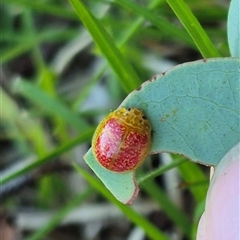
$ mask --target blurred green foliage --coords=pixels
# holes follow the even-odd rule
[[[32,161],[23,161],[21,166],[1,175],[1,184],[17,181],[18,177],[37,171],[50,162],[62,161],[69,164],[73,162],[82,162],[82,156],[76,156],[72,150],[77,146],[83,146],[90,143],[93,131],[99,119],[111,109],[116,108],[128,93],[156,73],[146,63],[146,55],[150,55],[158,59],[167,58],[183,61],[189,61],[205,57],[228,56],[229,52],[227,45],[226,28],[227,8],[212,0],[188,0],[185,4],[181,1],[159,0],[145,1],[97,0],[85,1],[86,5],[81,1],[75,0],[66,1],[60,0],[2,0],[1,5],[0,23],[1,33],[1,49],[0,53],[2,82],[1,91],[1,140],[3,144],[10,143],[11,147],[5,149],[15,154],[2,154],[3,158],[1,169],[6,168],[15,163],[14,159],[24,159],[30,156],[34,157]],[[75,197],[71,193],[64,197],[62,193],[67,193],[68,186],[63,180],[53,176],[40,179],[36,188],[37,197],[34,201],[35,207],[41,206],[49,210],[58,198],[63,199],[63,203],[59,202],[55,207],[62,208],[60,216],[55,218],[44,231],[39,230],[32,239],[40,239],[54,228],[73,207],[87,200],[93,191],[82,191]],[[206,177],[197,165],[184,162],[178,170],[184,175],[189,175],[193,184],[202,183],[196,186],[188,186],[197,206],[203,203],[207,187]],[[98,84],[103,85],[111,100],[107,105],[99,107],[93,105],[89,108],[84,107],[92,90]],[[159,187],[159,194],[154,197],[152,193],[160,186],[148,184],[147,189],[148,198],[160,203],[162,210],[169,213],[168,209],[173,203]],[[160,236],[162,231],[157,229],[146,219],[138,219],[138,214],[132,215],[126,212],[128,208],[120,207],[126,216],[130,217],[131,221],[145,229],[146,233],[151,237],[151,229],[158,231]],[[12,201],[4,202],[5,206],[10,207],[18,204],[17,197],[12,195]],[[95,186],[95,191],[107,196],[104,187],[100,183]],[[96,184],[97,179],[92,178],[86,174],[84,176],[91,186]],[[186,225],[181,229],[190,240],[192,232],[191,228],[187,233]],[[191,224],[184,220],[185,224],[195,225],[193,212],[189,217]],[[175,224],[186,218],[185,213],[180,213]],[[192,53],[192,57],[185,56],[185,51]],[[161,193],[165,196],[165,204],[163,203]],[[117,202],[113,200],[112,203],[118,206]],[[158,174],[163,174],[167,169]],[[70,204],[65,206],[66,201]],[[143,173],[145,177],[149,174]]]

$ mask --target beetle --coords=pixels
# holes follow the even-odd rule
[[[110,113],[106,118],[101,121],[96,130],[93,137],[92,142],[92,147],[94,155],[99,164],[108,170],[120,173],[128,172],[133,171],[142,163],[147,156],[149,152],[151,145],[152,139],[152,130],[150,122],[145,116],[143,112],[137,108],[120,108]]]

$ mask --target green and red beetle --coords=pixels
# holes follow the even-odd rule
[[[144,114],[140,109],[136,108],[120,108],[109,114],[98,126],[94,134],[92,142],[92,147],[94,155],[99,164],[108,170],[121,173],[125,172],[134,171],[144,160],[147,156],[149,152],[151,145],[151,131],[152,131],[150,122],[145,118]]]

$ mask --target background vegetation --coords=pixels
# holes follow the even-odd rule
[[[138,198],[132,207],[125,206],[116,201],[93,174],[83,160],[83,156],[91,144],[91,137],[98,122],[108,113],[119,105],[126,95],[155,74],[163,72],[180,63],[206,58],[230,55],[227,44],[226,23],[229,1],[195,0],[180,1],[166,0],[139,1],[115,0],[91,0],[83,2],[76,0],[65,1],[61,0],[2,0],[0,17],[1,37],[1,148],[1,193],[0,226],[4,240],[23,238],[30,239],[195,239],[197,222],[204,208],[204,201],[208,185],[208,177],[209,169],[190,162],[178,156],[165,154],[151,156],[137,173],[141,190]],[[154,181],[151,174],[154,170]]]

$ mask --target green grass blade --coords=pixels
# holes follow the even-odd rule
[[[90,139],[95,129],[92,128],[83,133],[75,139],[71,140],[57,148],[45,156],[40,158],[35,161],[31,162],[29,162],[25,165],[6,174],[2,174],[0,180],[0,184],[4,184],[13,179],[29,172],[30,171],[35,169],[49,162],[54,160],[56,157],[69,150],[75,146],[86,141]]]
[[[169,164],[165,165],[146,175],[142,177],[137,181],[140,187],[146,191],[151,197],[153,199],[158,203],[161,208],[182,230],[186,235],[190,236],[190,231],[188,230],[192,227],[190,223],[184,214],[178,207],[174,205],[166,195],[153,181],[154,178],[161,175],[167,171],[178,166],[178,167],[184,163],[188,161],[189,160],[182,158],[180,158],[175,160]]]
[[[44,239],[45,236],[52,231],[55,227],[59,225],[64,218],[70,212],[75,208],[80,206],[92,193],[93,192],[93,188],[89,188],[82,192],[75,197],[65,206],[57,212],[54,216],[44,227],[40,229],[32,235],[25,240],[39,240]]]
[[[207,190],[208,188],[207,179],[205,175],[197,164],[191,162],[185,158],[181,157],[180,157],[175,160],[169,164],[163,166],[145,175],[140,177],[137,182],[140,186],[150,180],[152,180],[156,177],[161,175],[167,171],[177,166],[179,170],[182,177],[186,183],[193,195],[196,201],[199,202],[203,201],[205,199]]]
[[[198,203],[203,201],[205,199],[208,187],[208,180],[198,165],[192,162],[188,161],[178,167],[182,177],[184,180],[186,184],[186,187],[189,187],[190,192],[191,192],[195,199]]]
[[[180,20],[187,31],[196,45],[200,52],[204,58],[208,58],[219,57],[220,55],[215,47],[204,30],[203,29],[198,21],[189,8],[184,2],[183,0],[166,0],[178,18]]]
[[[64,103],[59,100],[52,97],[38,87],[26,81],[20,80],[15,83],[15,91],[25,97],[45,111],[48,114],[52,116],[57,116],[61,118],[71,125],[75,128],[82,132],[83,129],[88,128],[88,124],[76,114],[69,109]]]
[[[18,36],[17,37],[15,33],[11,34],[4,34],[4,32],[1,36],[2,40],[6,40],[10,43],[16,43],[12,47],[8,49],[1,52],[0,53],[0,60],[2,64],[7,62],[16,58],[22,54],[32,49],[34,46],[42,44],[44,42],[59,42],[65,41],[76,35],[78,30],[73,29],[69,29],[61,28],[63,29],[59,29],[43,30],[42,32],[38,33],[33,37],[28,34],[23,34]]]
[[[27,114],[23,116],[22,111],[18,107],[18,106],[11,96],[2,88],[0,86],[1,106],[1,123],[5,130],[1,134],[3,139],[5,137],[9,138],[14,141],[14,144],[18,145],[23,152],[30,152],[35,151],[37,155],[41,156],[47,152],[50,147],[49,139],[42,125],[39,121],[35,121],[31,116]],[[29,142],[31,142],[31,146],[28,145]]]
[[[80,105],[89,93],[92,88],[97,81],[99,79],[100,79],[103,74],[107,68],[108,66],[106,62],[100,69],[99,69],[89,82],[91,83],[81,92],[81,96],[75,101],[73,105],[73,109],[76,110]],[[141,25],[144,21],[144,19],[143,17],[139,17],[132,23],[131,23],[125,31],[122,37],[118,42],[118,46],[120,47],[124,46],[124,45],[138,30],[141,26]],[[163,0],[153,0],[149,5],[149,9],[153,9],[161,3],[165,1]]]
[[[169,164],[163,166],[142,177],[138,180],[138,184],[143,184],[147,181],[152,180],[156,177],[161,175],[167,171],[171,169],[181,165],[183,163],[189,160],[183,159],[178,159],[174,161]]]
[[[133,35],[139,31],[139,29],[144,22],[145,20],[143,16],[140,16],[130,24],[127,27],[124,31],[124,34],[120,34],[122,35],[120,39],[121,40],[118,40],[120,46],[122,47]],[[165,1],[163,0],[153,0],[155,1],[151,1],[147,7],[149,9],[154,9],[159,5]]]
[[[120,5],[124,8],[129,10],[143,17],[147,20],[149,21],[161,31],[165,34],[169,36],[174,37],[185,43],[190,46],[194,46],[194,44],[184,29],[181,29],[168,22],[162,18],[153,14],[151,11],[146,8],[142,7],[141,6],[130,1],[124,0],[114,0],[114,2]]]
[[[112,38],[110,36],[93,16],[82,2],[78,0],[70,0],[71,3],[79,17],[82,22],[88,30],[92,36],[96,44],[99,48],[108,61],[109,64],[117,75],[125,91],[129,92],[137,88],[141,83],[138,76],[133,69],[128,63],[124,57],[114,43]]]
[[[23,7],[32,9],[33,10],[40,12],[46,13],[51,15],[69,19],[77,20],[77,18],[75,14],[73,14],[73,11],[69,9],[62,7],[61,7],[58,5],[51,4],[51,2],[46,3],[45,1],[40,1],[22,0],[2,0],[2,4],[3,2],[5,3],[16,4]]]
[[[164,234],[145,218],[135,211],[130,207],[119,202],[105,187],[101,182],[81,168],[75,164],[74,165],[75,169],[77,170],[79,174],[85,178],[89,183],[107,199],[119,208],[125,215],[127,217],[133,222],[140,227],[143,228],[148,237],[153,240],[166,240],[168,239]]]
[[[151,197],[153,199],[157,202],[162,210],[163,211],[168,215],[170,219],[172,219],[175,224],[189,237],[191,236],[191,225],[189,221],[183,212],[177,207],[173,204],[161,188],[156,185],[153,181],[148,181],[141,184],[141,188],[143,188]]]
[[[89,79],[88,84],[82,89],[80,94],[78,94],[79,96],[74,102],[72,108],[75,112],[80,107],[85,100],[89,94],[92,89],[103,75],[107,68],[107,63],[104,63],[104,66],[101,66],[98,71],[97,71],[91,79]]]
[[[36,43],[33,39],[29,39],[23,43],[20,43],[10,49],[6,50],[8,51],[3,51],[0,56],[0,59],[1,63],[5,63],[15,58],[25,52],[26,52],[32,48],[32,47],[36,45]]]

